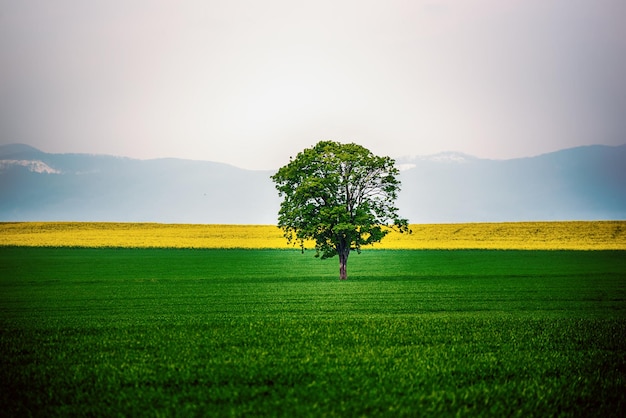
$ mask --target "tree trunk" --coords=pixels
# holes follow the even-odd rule
[[[351,249],[347,248],[345,249],[341,249],[338,251],[339,259],[339,280],[347,280],[347,262],[350,250]]]

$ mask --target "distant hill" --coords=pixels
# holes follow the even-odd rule
[[[592,146],[574,148],[529,158],[502,160],[487,160],[456,153],[439,154],[435,156],[398,160],[399,165],[410,168],[402,171],[403,190],[398,202],[400,208],[410,219],[428,223],[515,221],[548,220],[581,220],[626,219],[626,145],[616,147]]]
[[[0,145],[0,221],[58,220],[187,223],[275,224],[280,201],[269,177],[273,171],[251,171],[220,163],[175,159],[140,160],[102,155],[74,154],[48,154],[24,144]],[[503,160],[488,160],[457,153],[443,153],[432,156],[397,159],[403,186],[398,202],[401,213],[413,223],[489,222],[494,221],[626,219],[626,145],[617,147],[595,146],[574,148],[530,158]]]
[[[109,221],[180,223],[250,223],[275,224],[280,201],[270,180],[271,171],[250,171],[219,163],[174,159],[140,160],[99,155],[75,154],[48,154],[24,145],[0,146],[0,221],[44,220]]]

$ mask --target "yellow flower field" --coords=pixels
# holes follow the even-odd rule
[[[20,223],[0,223],[0,246],[108,247],[126,247],[147,248],[154,247],[181,248],[246,248],[255,249],[272,248],[285,249],[294,247],[286,243],[280,229],[271,225],[224,225],[129,223],[47,222],[24,222]],[[539,222],[440,224],[411,224],[412,235],[392,232],[379,243],[372,247],[376,249],[522,249],[621,250],[626,250],[626,221],[583,221],[579,222]],[[312,244],[308,243],[307,248],[313,248]]]

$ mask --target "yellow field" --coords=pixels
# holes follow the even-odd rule
[[[0,223],[0,246],[117,247],[217,248],[294,248],[287,244],[280,229],[271,225],[209,225],[187,224],[123,223],[48,222],[25,222],[21,223]],[[626,250],[626,221],[596,221],[592,222],[535,222],[501,223],[437,224],[412,224],[412,234],[391,233],[372,248],[381,249],[529,249]]]

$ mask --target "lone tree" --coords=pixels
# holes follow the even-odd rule
[[[316,257],[330,258],[338,254],[340,280],[347,280],[347,261],[351,250],[356,250],[359,254],[362,246],[379,242],[389,231],[390,226],[402,232],[408,231],[408,221],[399,217],[394,202],[400,189],[400,181],[396,178],[399,173],[392,158],[373,155],[371,151],[357,144],[343,144],[332,141],[322,141],[301,152],[271,177],[283,201],[280,208],[278,222],[289,242],[298,241],[303,249],[305,240],[315,240]]]

